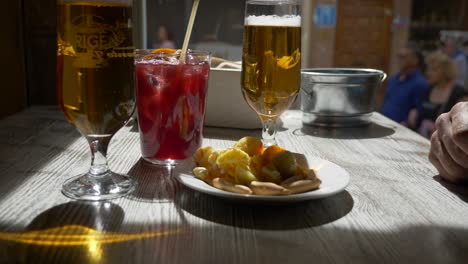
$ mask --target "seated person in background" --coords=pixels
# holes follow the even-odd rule
[[[153,48],[156,49],[161,48],[165,48],[176,49],[175,43],[174,43],[171,31],[165,26],[164,25],[160,25],[157,32],[157,36],[158,42],[153,44]]]
[[[445,54],[440,52],[435,52],[430,55],[427,60],[427,69],[426,73],[430,88],[429,96],[423,103],[423,120],[419,129],[419,133],[427,138],[429,138],[435,130],[435,122],[438,116],[443,113],[449,112],[456,103],[466,100],[468,95],[464,88],[456,83],[457,72],[455,63]]]
[[[429,90],[429,86],[424,76],[421,72],[424,67],[424,58],[421,52],[414,45],[409,45],[399,51],[398,55],[400,71],[389,79],[383,105],[381,111],[384,115],[397,122],[405,125],[416,130],[419,125],[418,114],[422,112],[422,103],[426,96]]]
[[[468,102],[462,102],[455,105],[450,112],[440,115],[436,122],[436,130],[431,138],[431,147],[429,155],[429,159],[438,171],[441,177],[450,182],[455,183],[464,183],[468,182]]]
[[[459,48],[459,44],[456,40],[452,38],[448,38],[444,43],[443,51],[450,57],[455,64],[457,69],[456,82],[459,86],[465,87],[465,82],[467,78],[468,70],[467,61],[464,52]]]

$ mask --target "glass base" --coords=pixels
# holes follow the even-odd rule
[[[94,200],[92,201],[115,199],[131,193],[135,188],[136,182],[131,178],[127,176],[115,173],[110,171],[110,172],[100,176],[94,176],[87,173],[86,174],[77,176],[70,179],[65,182],[62,187],[62,193],[67,197],[78,200]]]
[[[164,160],[151,159],[143,157],[141,158],[148,163],[153,164],[151,165],[164,166],[176,166],[178,162],[178,160],[174,160],[170,159]]]
[[[276,141],[273,137],[273,139],[262,139],[262,141],[265,149],[266,148],[267,148],[274,145],[277,145]]]

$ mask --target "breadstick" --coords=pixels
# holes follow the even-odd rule
[[[253,193],[251,189],[249,187],[242,185],[236,185],[229,181],[221,178],[216,178],[212,181],[212,185],[216,188],[230,192],[242,194],[251,194]]]
[[[289,191],[285,188],[281,186],[271,182],[264,182],[252,181],[249,186],[253,193],[257,195],[285,195],[289,194]]]
[[[300,180],[296,181],[284,186],[284,187],[288,189],[291,194],[294,194],[301,193],[313,190],[319,188],[321,182],[319,179],[311,180],[308,179],[304,180]]]
[[[281,183],[280,185],[284,187],[292,183],[297,181],[305,179],[303,178],[305,177],[298,175],[300,176],[295,176],[288,178],[282,182]]]

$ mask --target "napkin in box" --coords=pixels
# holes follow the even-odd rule
[[[232,63],[224,63],[217,67],[211,69],[210,74],[205,121],[205,126],[251,129],[255,129],[263,127],[255,111],[251,109],[245,101],[243,97],[240,85],[241,81],[241,69],[231,69],[236,65]],[[221,67],[230,67],[228,68],[218,68]]]

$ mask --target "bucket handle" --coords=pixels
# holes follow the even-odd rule
[[[387,78],[387,74],[386,73],[382,71],[381,82],[384,82]]]

